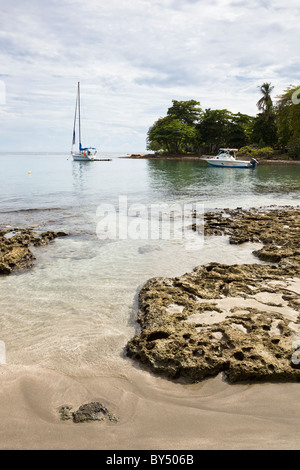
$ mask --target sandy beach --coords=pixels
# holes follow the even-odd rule
[[[298,449],[300,436],[299,427],[300,410],[298,405],[299,383],[278,384],[230,385],[223,382],[220,376],[195,385],[179,385],[134,369],[122,377],[98,377],[80,380],[37,367],[11,368],[7,366],[1,369],[1,449],[101,449],[106,450],[209,449]],[[119,423],[93,422],[76,424],[70,421],[61,421],[57,411],[64,399],[75,406],[98,398],[119,416]]]
[[[171,380],[155,373],[138,361],[127,357],[124,350],[121,354],[122,369],[92,374],[83,372],[76,375],[37,365],[22,365],[0,364],[1,385],[0,390],[0,421],[1,449],[50,449],[154,450],[245,449],[298,449],[300,437],[299,423],[300,411],[298,404],[299,386],[297,379],[270,383],[267,378],[259,383],[254,382],[229,384],[223,373],[195,383],[188,383],[181,379]],[[223,322],[232,312],[246,313],[254,309],[265,312],[268,316],[279,315],[285,317],[294,334],[288,338],[289,344],[299,338],[299,308],[300,280],[298,275],[286,278],[268,280],[260,286],[260,291],[249,295],[232,295],[234,288],[225,297],[209,299],[216,305],[216,311],[202,312],[201,322],[208,325]],[[74,410],[86,403],[100,402],[117,417],[116,421],[105,420],[76,423],[71,420],[62,420],[59,410],[62,405]],[[178,314],[178,305],[172,303],[168,308],[168,315]],[[277,338],[280,333],[276,323],[270,335]],[[186,323],[195,324],[200,320],[191,315]],[[210,228],[215,227],[210,219]]]

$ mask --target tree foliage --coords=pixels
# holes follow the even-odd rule
[[[278,97],[277,110],[278,141],[281,147],[285,147],[298,148],[300,145],[300,101],[299,97],[300,93],[300,87],[291,86],[286,89],[282,95]],[[300,157],[299,153],[298,158]]]
[[[201,136],[203,145],[206,145],[211,151],[215,148],[224,146],[237,147],[245,146],[248,142],[249,138],[249,127],[252,119],[248,115],[239,113],[235,114],[232,113],[226,109],[216,110],[206,109],[202,117],[201,121],[196,127]]]
[[[277,132],[276,117],[274,113],[266,115],[265,113],[259,113],[254,119],[252,124],[251,141],[256,144],[262,147],[266,145],[274,146],[277,141]]]
[[[264,83],[259,87],[262,94],[262,96],[257,103],[258,110],[261,111],[254,119],[252,125],[252,131],[251,138],[252,142],[258,144],[262,147],[266,145],[274,146],[277,141],[277,132],[276,115],[275,110],[271,96],[271,92],[273,91],[274,87],[269,83]]]
[[[219,110],[206,109],[204,112],[200,107],[200,103],[194,100],[184,101],[179,101],[173,100],[173,105],[168,109],[167,116],[159,118],[150,128],[147,135],[147,149],[154,151],[164,151],[170,153],[180,153],[188,151],[194,152],[203,147],[207,147],[211,152],[218,147],[228,145],[238,147],[246,145],[249,140],[249,128],[252,118],[248,115],[239,113],[234,114],[225,109]]]
[[[202,109],[199,101],[193,100],[182,101],[172,100],[172,106],[168,107],[167,115],[158,119],[149,129],[147,136],[147,150],[160,151],[170,153],[194,152],[199,153],[204,151],[215,152],[217,148],[222,147],[240,148],[253,144],[257,147],[283,148],[288,146],[292,156],[300,158],[300,87],[290,86],[278,99],[277,104],[274,104],[271,95],[274,88],[271,84],[266,82],[259,87],[262,97],[257,101],[258,115],[252,116],[241,113],[233,113],[226,109]]]
[[[183,152],[186,146],[190,145],[190,143],[194,141],[196,133],[195,128],[179,119],[168,116],[158,119],[148,131],[148,139],[147,137],[148,144],[147,148],[150,150],[163,150],[172,153],[178,153]]]
[[[271,112],[273,107],[273,102],[271,97],[271,93],[275,87],[270,84],[272,83],[263,83],[259,88],[262,94],[262,96],[257,103],[257,106],[260,112],[266,113]]]
[[[200,119],[202,114],[202,110],[198,101],[194,100],[182,101],[172,100],[173,105],[168,110],[167,115],[175,119],[178,119],[189,125],[195,125]]]

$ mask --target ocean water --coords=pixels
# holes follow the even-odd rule
[[[230,264],[257,261],[251,253],[257,247],[250,244],[235,246],[229,244],[227,237],[210,237],[196,236],[192,250],[188,245],[180,214],[171,212],[173,207],[207,211],[219,208],[245,208],[276,205],[298,205],[300,192],[300,165],[292,164],[261,165],[253,170],[211,168],[205,162],[144,160],[128,159],[115,154],[103,154],[109,161],[83,163],[74,161],[66,154],[7,153],[0,155],[0,225],[14,228],[27,226],[39,230],[62,230],[68,233],[68,237],[59,238],[49,245],[34,250],[36,258],[33,269],[0,277],[0,339],[5,346],[6,364],[21,365],[39,365],[73,376],[126,375],[134,365],[125,355],[124,350],[127,342],[137,331],[136,315],[138,307],[137,298],[140,287],[151,277],[181,275],[199,265],[214,261]],[[155,231],[148,230],[149,207]],[[177,222],[170,230],[170,221]],[[156,212],[157,207],[163,207],[163,211]]]

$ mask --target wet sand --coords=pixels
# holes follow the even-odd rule
[[[115,372],[103,376],[91,377],[72,377],[36,366],[1,366],[0,450],[165,450],[276,449],[299,449],[300,431],[299,383],[229,385],[223,381],[221,375],[193,385],[185,385],[172,382],[133,367],[129,373]],[[118,417],[118,422],[100,421],[81,423],[61,420],[58,410],[61,405],[67,404],[77,409],[81,405],[92,401],[99,401]]]
[[[299,424],[300,408],[298,404],[299,384],[229,385],[223,382],[221,376],[193,385],[181,385],[155,377],[146,372],[133,369],[129,375],[120,375],[77,379],[36,367],[17,367],[1,366],[1,405],[1,449],[74,449],[131,450],[261,449],[298,449],[300,436]],[[119,417],[119,423],[104,422],[74,423],[70,421],[61,421],[57,409],[64,401],[75,406],[97,398]]]

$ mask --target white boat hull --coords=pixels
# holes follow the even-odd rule
[[[92,156],[90,156],[78,153],[79,154],[72,154],[73,160],[76,161],[93,161],[94,159],[94,157]]]
[[[206,162],[210,165],[216,167],[236,168],[252,168],[255,166],[254,165],[247,161],[239,161],[237,160],[233,161],[223,160],[223,161],[218,159],[214,160],[215,159],[205,159]]]

